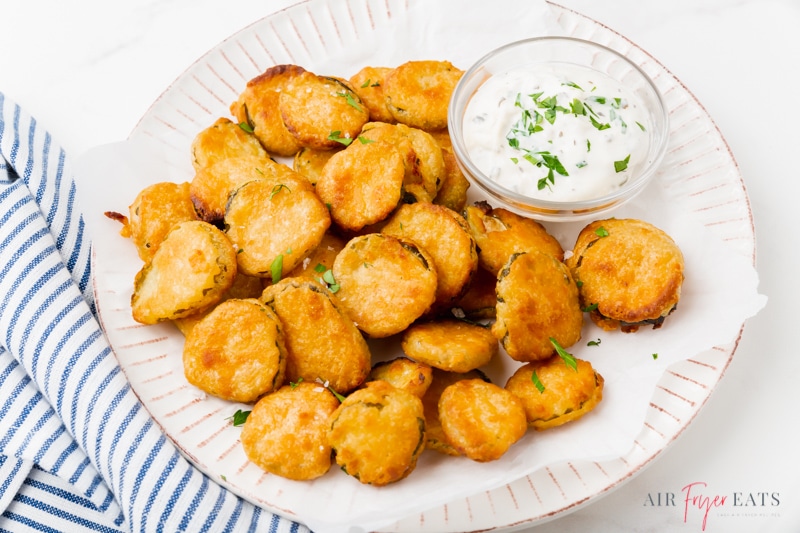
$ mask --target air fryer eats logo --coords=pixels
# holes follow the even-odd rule
[[[725,493],[717,493],[709,489],[708,484],[701,481],[689,483],[682,488],[679,493],[669,492],[663,492],[647,493],[644,503],[644,507],[667,508],[675,508],[682,511],[684,524],[696,523],[700,525],[702,531],[706,530],[710,517],[728,517],[751,516],[774,517],[778,516],[777,511],[781,504],[781,496],[779,492],[759,491],[754,492],[744,491],[736,491]]]

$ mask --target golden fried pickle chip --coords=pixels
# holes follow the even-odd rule
[[[560,243],[537,221],[521,216],[502,208],[492,208],[485,202],[479,202],[472,206],[467,206],[464,211],[469,230],[478,245],[481,265],[490,272],[497,276],[513,253],[539,251],[550,254],[558,260],[563,261],[564,254]]]
[[[381,142],[362,143],[357,140],[343,150],[335,154],[324,167],[316,183],[316,192],[324,203],[329,207],[331,217],[338,226],[349,231],[356,231],[386,219],[399,204],[402,196],[405,168],[401,154],[389,144]]]
[[[374,233],[352,238],[334,260],[333,276],[340,288],[336,295],[345,311],[363,332],[374,338],[386,337],[400,332],[429,310],[435,299],[437,284],[437,275],[433,260],[428,253],[415,243],[388,235]]]
[[[296,153],[300,148],[300,143],[288,130],[284,124],[279,108],[280,94],[291,82],[295,77],[305,72],[304,68],[291,64],[283,64],[268,68],[263,73],[248,81],[244,90],[230,107],[231,114],[241,123],[247,124],[265,149],[270,153],[280,156],[290,156]]]
[[[393,359],[376,363],[372,368],[368,378],[369,381],[382,380],[387,382],[397,388],[405,390],[421,398],[422,398],[432,382],[432,368],[427,364],[412,360],[406,357],[398,357]]]
[[[255,404],[242,429],[241,442],[248,459],[267,472],[292,480],[310,480],[322,476],[329,470],[332,463],[330,446],[327,438],[328,420],[340,403],[331,392],[318,384],[304,382],[285,386],[272,393],[263,397]]]
[[[367,382],[365,387],[350,394],[331,416],[327,439],[335,453],[336,463],[348,474],[358,479],[361,483],[382,486],[403,479],[415,469],[417,460],[425,445],[425,420],[421,399],[410,392],[396,388],[383,380]]]
[[[307,178],[312,185],[316,185],[324,167],[333,155],[340,150],[334,149],[329,149],[323,150],[305,147],[299,150],[294,156],[292,169]]]
[[[447,113],[450,97],[463,72],[447,61],[431,60],[409,61],[393,69],[384,76],[384,92],[389,111],[398,122],[425,130],[437,130],[447,127]]]
[[[488,364],[499,351],[498,341],[487,327],[458,320],[440,320],[429,322],[419,322],[412,325],[402,333],[401,347],[404,353],[413,360],[444,370],[460,373],[466,372]]]
[[[431,383],[422,398],[426,422],[426,448],[446,455],[457,456],[461,454],[448,440],[442,427],[439,415],[439,400],[443,391],[450,385],[462,379],[479,379],[489,382],[489,378],[478,369],[463,373],[457,373],[438,369],[433,367]]]
[[[192,202],[188,183],[159,182],[146,187],[139,192],[130,207],[128,217],[115,213],[110,213],[106,215],[121,220],[124,224],[121,234],[126,237],[130,237],[136,247],[139,257],[144,261],[148,261],[153,255],[163,239],[172,227],[179,222],[194,220],[198,218]]]
[[[366,66],[352,76],[349,80],[353,88],[367,108],[369,112],[370,121],[391,122],[395,122],[394,118],[387,107],[383,86],[384,78],[392,69],[389,67],[380,67]]]
[[[441,147],[444,165],[444,172],[439,189],[433,201],[435,203],[449,208],[457,212],[461,213],[465,206],[467,201],[467,193],[470,186],[470,182],[463,173],[458,163],[454,152],[449,134],[447,130],[441,130],[430,133]]]
[[[243,183],[279,172],[281,165],[272,160],[255,136],[243,129],[237,124],[226,118],[220,118],[211,126],[200,132],[192,141],[192,152],[195,175],[190,184],[191,197],[200,218],[208,222],[216,223],[222,220],[230,192]]]
[[[382,229],[382,233],[413,241],[426,250],[433,258],[438,278],[435,306],[440,307],[449,306],[463,294],[478,267],[478,252],[474,240],[467,230],[465,221],[459,214],[445,207],[426,202],[401,205]]]
[[[527,430],[526,414],[521,400],[516,396],[503,388],[480,379],[466,379],[455,382],[443,391],[439,400],[439,414],[443,430],[448,440],[459,452],[473,460],[480,462],[486,462],[498,459],[516,442],[523,437]]]
[[[604,380],[593,368],[590,362],[575,358],[576,368],[569,366],[557,354],[547,359],[528,363],[518,368],[507,381],[505,388],[521,399],[526,413],[528,424],[536,430],[542,430],[554,427],[576,420],[595,408],[602,399]]]
[[[313,382],[318,379],[340,393],[347,393],[364,382],[371,369],[371,356],[369,348],[361,333],[350,318],[340,309],[334,295],[324,286],[309,278],[287,278],[265,289],[261,299],[275,311],[283,324],[285,342],[288,353],[286,373],[288,382],[296,382],[300,380]]]
[[[680,297],[684,274],[684,259],[680,249],[671,237],[662,230],[645,221],[633,219],[606,219],[592,222],[583,228],[579,235],[572,255],[566,262],[576,281],[580,281],[581,306],[591,309],[590,317],[597,325],[606,330],[620,329],[625,332],[636,332],[640,326],[653,324],[653,328],[659,328],[667,316],[676,309]]]
[[[301,146],[319,149],[332,149],[340,146],[342,140],[354,140],[369,119],[369,113],[365,105],[347,83],[333,77],[320,76],[307,71],[294,77],[280,94],[279,107],[283,123]]]
[[[232,192],[224,218],[227,235],[236,246],[239,269],[249,275],[276,279],[287,274],[298,265],[318,246],[331,223],[328,210],[305,179],[288,169],[293,176],[288,175],[279,181],[272,179],[253,180],[242,185]]]
[[[497,298],[496,319],[492,326],[492,332],[513,359],[524,362],[546,359],[555,352],[557,343],[564,348],[571,346],[581,338],[583,316],[578,299],[578,289],[566,266],[551,255],[541,252],[523,253],[513,254],[501,272],[496,287]]]
[[[496,293],[496,277],[483,268],[479,266],[466,291],[458,301],[454,302],[451,311],[453,315],[459,318],[479,319],[488,318],[494,318],[496,315],[496,304],[497,300]]]
[[[219,304],[205,317],[193,327],[186,338],[183,351],[184,372],[189,383],[214,396],[227,400],[247,403],[256,401],[263,395],[278,389],[283,383],[286,364],[286,350],[280,321],[274,311],[256,299],[229,299]]]
[[[152,257],[135,276],[131,305],[133,319],[144,324],[154,324],[166,320],[179,318],[200,312],[217,303],[234,282],[237,272],[236,251],[224,233],[211,224],[201,221],[188,221],[176,224],[166,236]]]

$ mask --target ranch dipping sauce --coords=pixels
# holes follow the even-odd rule
[[[471,160],[482,172],[502,186],[524,196],[553,201],[580,201],[600,197],[621,187],[639,168],[647,165],[649,114],[637,97],[616,80],[587,67],[564,63],[542,63],[533,68],[513,70],[494,75],[481,85],[468,103],[463,120],[463,131],[465,146]]]

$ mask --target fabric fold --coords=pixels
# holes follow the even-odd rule
[[[76,190],[68,157],[52,137],[18,106],[0,94],[0,311],[0,372],[8,372],[0,392],[0,426],[5,437],[0,442],[3,474],[8,470],[10,482],[0,484],[0,510],[5,520],[42,522],[42,516],[60,511],[46,496],[56,494],[60,506],[70,501],[78,527],[81,507],[108,519],[107,530],[150,531],[298,531],[307,529],[288,520],[274,516],[245,501],[204,475],[180,454],[141,405],[124,376],[95,316],[90,271],[90,246],[82,217],[76,207]],[[17,495],[27,486],[24,506]],[[36,488],[31,483],[34,470],[38,478]],[[68,488],[76,497],[62,498]],[[26,467],[25,482],[17,483]]]

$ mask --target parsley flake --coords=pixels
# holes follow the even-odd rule
[[[551,337],[549,339],[551,343],[554,347],[557,353],[562,359],[569,368],[571,368],[577,372],[577,362],[574,356],[565,350],[555,338]]]
[[[541,394],[545,391],[545,387],[543,383],[542,383],[535,370],[534,370],[531,376],[531,379],[537,389]]]
[[[244,411],[239,408],[232,416],[227,419],[231,420],[234,427],[239,427],[243,425],[246,421],[250,415],[251,411]]]
[[[345,146],[349,146],[352,142],[352,138],[346,136],[342,136],[342,132],[339,130],[335,130],[330,133],[326,139],[337,142]]]
[[[614,162],[614,167],[616,172],[618,173],[626,170],[627,169],[630,158],[630,154],[628,154],[628,156],[622,160]]]

